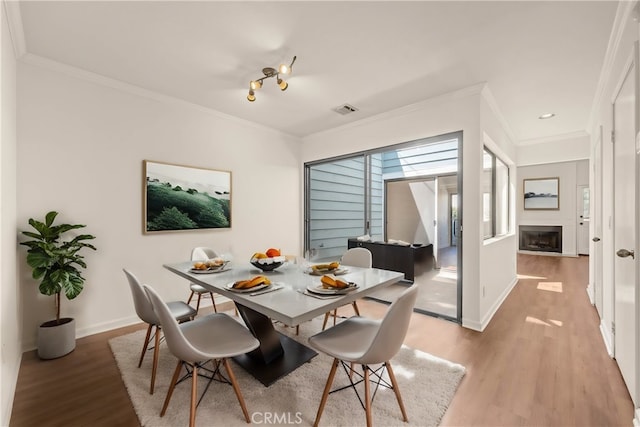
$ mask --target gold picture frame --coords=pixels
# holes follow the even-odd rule
[[[231,229],[231,172],[227,171],[187,166],[169,163],[143,160],[143,234],[151,233],[211,229]]]

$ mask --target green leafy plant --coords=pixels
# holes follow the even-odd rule
[[[33,269],[32,278],[40,281],[39,290],[42,295],[55,296],[56,314],[56,323],[60,324],[60,297],[62,292],[70,300],[76,298],[83,290],[85,279],[80,272],[87,267],[83,257],[79,252],[84,248],[96,250],[95,246],[85,241],[94,239],[95,236],[88,234],[77,235],[69,240],[66,233],[73,230],[85,227],[85,225],[75,224],[53,224],[58,212],[52,211],[46,214],[44,222],[32,219],[27,222],[37,232],[22,231],[22,234],[34,239],[19,243],[28,247],[27,256],[27,264]]]

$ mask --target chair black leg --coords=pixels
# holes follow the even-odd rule
[[[330,391],[338,365],[339,361],[338,359],[334,359],[325,387],[314,423],[314,427],[318,427],[320,419]]]
[[[190,304],[195,292],[193,291],[192,290],[188,299],[187,304]]]

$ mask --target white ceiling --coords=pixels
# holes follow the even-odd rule
[[[291,135],[304,136],[430,98],[451,91],[486,82],[515,139],[520,142],[578,133],[586,130],[618,4],[613,1],[557,1],[351,2],[250,2],[56,1],[25,1],[20,6],[26,52],[280,130]],[[298,55],[286,92],[280,92],[274,79],[268,79],[252,104],[246,100],[249,81],[262,76],[261,68],[290,62],[293,55]],[[331,110],[346,102],[360,109],[345,117]],[[557,114],[552,120],[539,120],[537,116],[548,111]]]

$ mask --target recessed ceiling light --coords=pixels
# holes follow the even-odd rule
[[[555,115],[555,113],[546,113],[539,116],[539,119],[549,119],[554,117]]]

